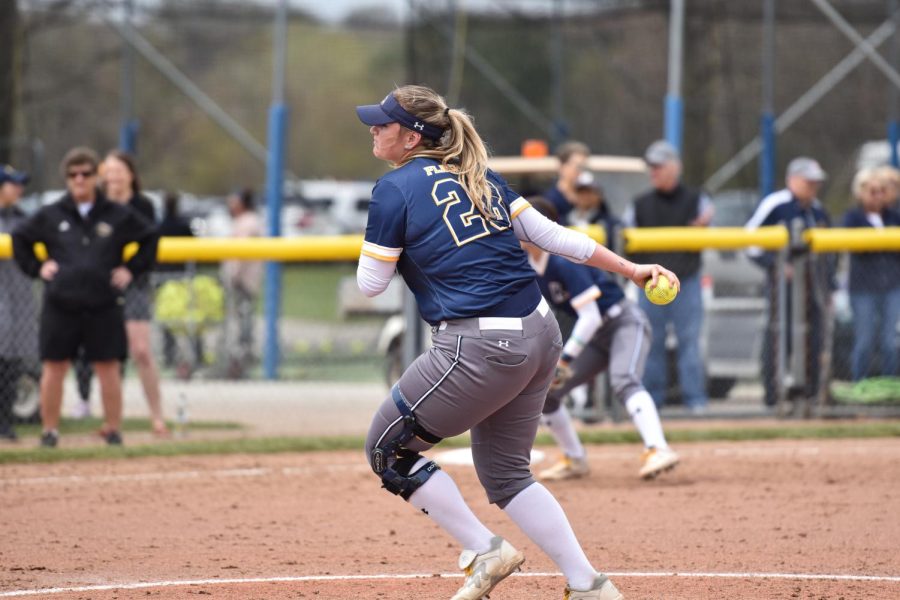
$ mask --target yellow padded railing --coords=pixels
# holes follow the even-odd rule
[[[804,239],[809,245],[811,250],[815,252],[840,252],[844,251],[859,252],[900,251],[900,227],[887,227],[882,229],[868,228],[823,229],[810,229],[804,233]]]
[[[787,230],[784,226],[767,226],[751,231],[739,228],[664,227],[660,228],[629,228],[624,230],[625,246],[626,252],[688,251],[701,251],[705,249],[740,249],[750,247],[758,247],[768,250],[777,250],[786,246],[789,238]]]
[[[358,258],[363,239],[363,235],[344,235],[340,236],[313,236],[282,238],[253,238],[249,239],[169,237],[160,239],[158,258],[159,262],[216,262],[227,259],[294,261],[301,262],[354,261]],[[706,249],[740,249],[754,246],[769,250],[779,250],[788,244],[788,232],[783,226],[772,226],[750,231],[740,228],[630,228],[623,231],[627,252],[676,251],[700,251]],[[900,226],[882,229],[862,228],[838,229],[813,229],[805,232],[805,240],[814,252],[843,252],[900,251]],[[600,243],[607,243],[604,229],[595,225],[577,229],[586,233]],[[9,234],[0,234],[0,259],[10,258],[12,253],[11,240]],[[41,258],[46,257],[46,250],[38,243],[36,250]],[[134,247],[126,248],[126,257],[134,253]]]

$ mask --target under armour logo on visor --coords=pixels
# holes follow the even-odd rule
[[[419,123],[421,122],[416,121],[414,125],[415,128],[420,131],[424,130],[424,124]]]

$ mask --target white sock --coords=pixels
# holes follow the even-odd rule
[[[466,504],[453,479],[442,470],[438,470],[417,490],[409,497],[409,503],[417,509],[421,510],[457,541],[463,548],[482,553],[490,549],[491,540],[495,535],[483,525]],[[420,459],[412,469],[411,474],[426,463],[428,459]]]
[[[569,585],[574,589],[585,590],[590,588],[597,574],[591,565],[580,545],[562,508],[550,492],[541,483],[534,483],[513,498],[504,510],[523,532],[553,560],[565,576]]]
[[[647,391],[642,390],[629,397],[625,403],[626,408],[646,447],[651,448],[666,449],[668,447],[655,403]]]
[[[585,450],[574,428],[568,411],[564,403],[555,412],[542,415],[541,420],[544,425],[547,426],[556,442],[562,449],[569,458],[583,458],[585,455]]]

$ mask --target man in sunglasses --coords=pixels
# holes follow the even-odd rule
[[[79,147],[69,151],[62,161],[61,170],[66,180],[67,192],[60,200],[41,209],[14,231],[13,238],[14,257],[25,274],[44,280],[44,298],[40,323],[39,346],[43,367],[41,385],[42,447],[57,446],[64,377],[81,346],[99,381],[105,421],[101,432],[109,445],[121,445],[122,395],[120,363],[126,356],[127,343],[123,314],[123,292],[133,279],[151,267],[155,257],[158,237],[152,224],[135,211],[107,200],[97,187],[98,156],[91,149]],[[123,251],[132,241],[138,244],[138,251],[125,261]],[[46,260],[38,256],[33,246],[40,242],[46,246]]]

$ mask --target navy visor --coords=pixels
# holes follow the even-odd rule
[[[389,94],[380,104],[356,106],[356,112],[361,122],[367,125],[384,125],[395,122],[410,130],[418,132],[424,137],[434,140],[439,140],[445,131],[416,117],[407,111],[398,103],[393,94]]]

